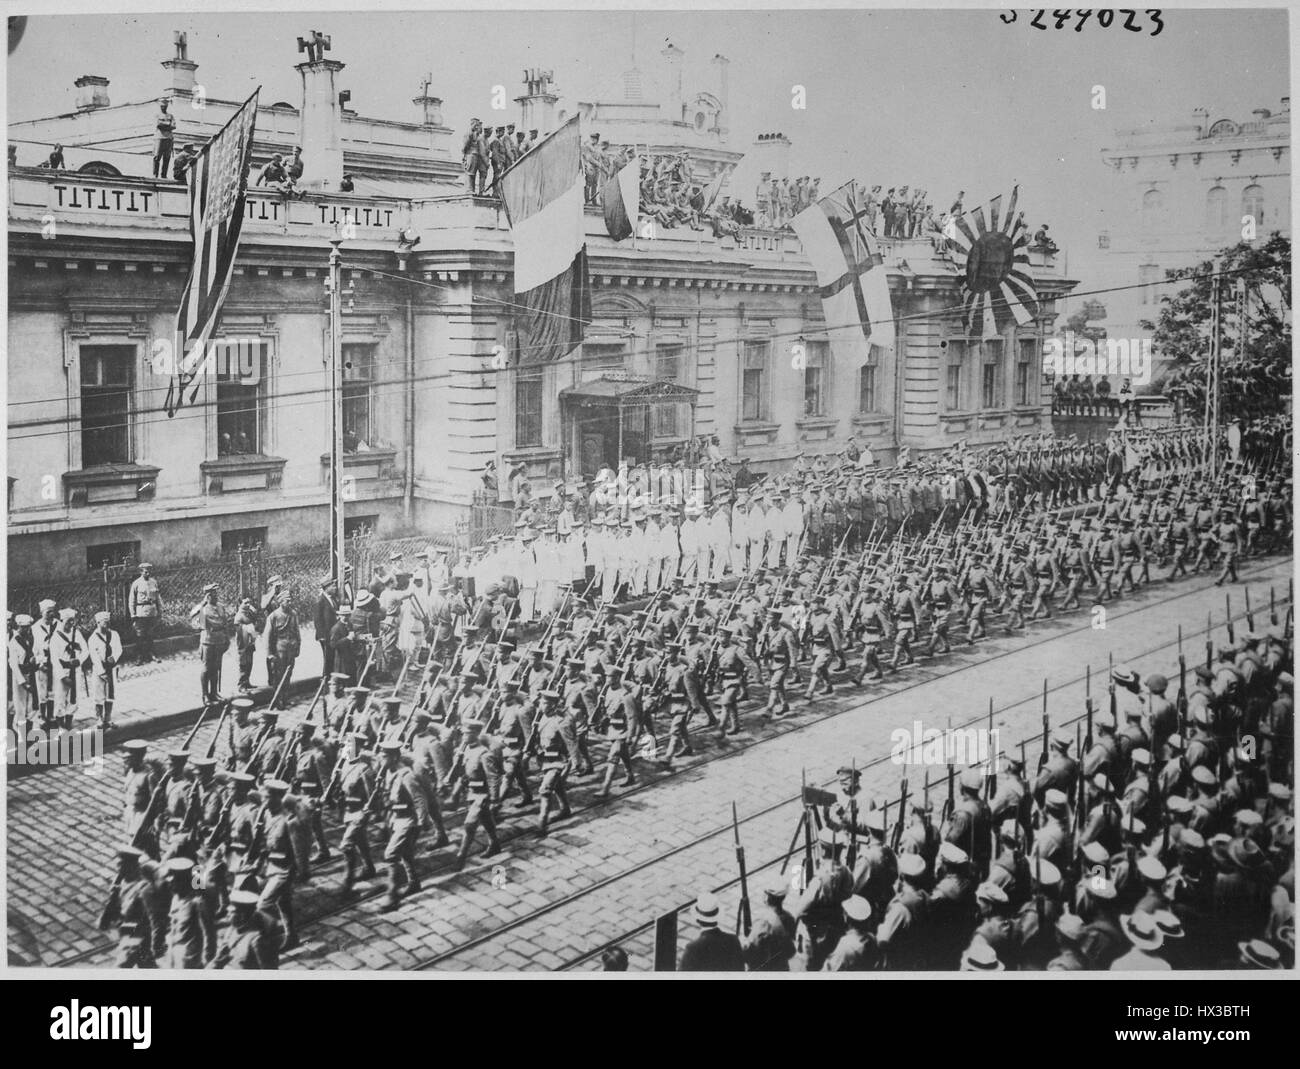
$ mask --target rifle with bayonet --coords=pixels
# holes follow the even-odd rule
[[[736,930],[738,934],[749,935],[752,927],[751,905],[748,891],[746,862],[744,848],[740,840],[736,805],[733,800],[732,809],[734,842],[739,873],[741,895],[738,910]]]

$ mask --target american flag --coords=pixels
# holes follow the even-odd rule
[[[192,403],[198,391],[206,343],[216,323],[230,283],[244,214],[245,182],[250,160],[259,91],[255,91],[216,136],[199,151],[187,172],[190,195],[190,221],[193,244],[193,261],[177,315],[175,338],[175,358],[165,406],[168,417],[173,417],[182,404]]]

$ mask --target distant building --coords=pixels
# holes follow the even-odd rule
[[[250,185],[240,254],[217,334],[258,368],[252,382],[229,369],[206,378],[195,403],[169,420],[162,411],[168,380],[151,359],[171,336],[191,250],[186,188],[150,175],[157,99],[111,105],[107,78],[94,76],[77,111],[8,127],[20,158],[9,170],[9,555],[11,574],[69,573],[129,554],[163,564],[215,556],[257,540],[277,550],[328,539],[328,240],[349,220],[356,230],[344,242],[344,347],[349,529],[368,525],[380,535],[446,530],[467,514],[489,461],[503,474],[521,462],[543,499],[557,478],[581,479],[623,456],[658,461],[696,436],[717,434],[724,454],[749,457],[757,469],[786,467],[798,452],[833,451],[852,432],[886,464],[905,443],[914,457],[963,439],[975,445],[1049,428],[1040,354],[1058,299],[1072,286],[1047,253],[1030,254],[1042,301],[1037,320],[987,341],[960,333],[958,269],[923,239],[882,242],[899,325],[897,350],[875,350],[865,367],[838,366],[830,353],[816,280],[793,231],[749,229],[730,239],[683,227],[613,243],[596,207],[585,216],[595,315],[584,344],[565,361],[542,367],[510,368],[513,250],[508,222],[493,200],[469,195],[459,153],[468,115],[452,131],[424,83],[411,120],[371,119],[350,110],[340,61],[318,56],[300,65],[302,100],[261,104],[253,165],[302,145],[307,195],[299,200]],[[665,54],[667,103],[646,102],[634,71],[612,102],[578,102],[585,126],[612,144],[689,152],[696,182],[732,166],[725,58],[714,58],[712,86],[691,96],[680,89],[680,55]],[[168,59],[177,147],[215,135],[241,102],[208,96],[195,108],[194,60]],[[548,72],[526,71],[518,129],[552,132],[566,115]],[[65,170],[37,169],[55,141],[65,146]],[[806,344],[805,367],[790,359],[796,339]],[[407,228],[420,236],[414,249],[397,241]],[[354,192],[338,192],[343,173],[353,174]],[[763,151],[788,152],[781,136]]]
[[[1252,222],[1258,241],[1275,231],[1290,236],[1290,98],[1283,97],[1277,113],[1259,107],[1246,122],[1223,117],[1212,120],[1205,109],[1193,111],[1193,122],[1117,131],[1114,146],[1103,151],[1103,159],[1113,171],[1113,202],[1118,204],[1099,240],[1106,266],[1100,282],[1105,287],[1132,286],[1136,288],[1098,295],[1108,312],[1104,325],[1111,338],[1150,338],[1138,321],[1157,318],[1160,298],[1170,287],[1153,285],[1169,270],[1193,265],[1240,241]]]

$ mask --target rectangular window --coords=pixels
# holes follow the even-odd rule
[[[1034,339],[1020,339],[1019,359],[1016,369],[1015,403],[1021,407],[1037,403],[1038,398],[1031,398],[1031,384],[1038,342]]]
[[[1157,299],[1156,292],[1156,284],[1161,280],[1161,270],[1157,264],[1139,265],[1139,284],[1141,285],[1140,300],[1143,305],[1156,303]]]
[[[105,566],[114,566],[129,562],[134,562],[139,559],[141,543],[137,540],[96,545],[86,547],[87,571],[98,572]]]
[[[246,383],[240,369],[241,362],[232,353],[227,357],[217,342],[218,355],[214,369],[216,386],[218,455],[224,457],[262,454],[262,431],[265,413],[265,391],[266,345],[259,345],[252,366],[257,369],[256,382]]]
[[[825,398],[827,383],[827,355],[828,343],[823,341],[806,342],[806,363],[804,371],[804,416],[815,417],[825,415]]]
[[[242,549],[246,550],[259,545],[265,547],[268,539],[268,526],[257,527],[229,530],[221,532],[221,552],[223,556],[231,555]]]
[[[949,339],[946,346],[947,362],[945,381],[945,408],[949,411],[962,411],[964,407],[963,389],[964,385],[962,372],[967,353],[967,343],[963,340]]]
[[[136,347],[131,345],[81,346],[80,353],[81,375],[81,462],[83,468],[116,463],[127,464],[133,461],[131,444],[132,418],[132,400]]]
[[[533,448],[543,446],[542,431],[543,374],[541,369],[517,371],[515,390],[515,448]]]
[[[983,367],[982,386],[982,406],[987,409],[996,408],[996,367],[986,363]]]
[[[745,341],[744,346],[742,372],[742,421],[760,421],[766,418],[767,411],[766,398],[766,377],[770,344],[765,341]]]
[[[370,447],[374,446],[373,403],[375,348],[374,344],[346,343],[342,346],[343,364],[343,402],[344,452],[356,452],[360,446]]]
[[[654,379],[681,383],[683,347],[677,344],[656,345],[655,356]],[[654,433],[658,437],[676,438],[680,435],[679,405],[675,404],[657,404],[654,409],[655,429]]]
[[[364,534],[373,534],[378,526],[378,515],[350,517],[344,518],[344,536],[346,540]]]
[[[615,342],[584,342],[581,348],[581,381],[591,381],[612,375],[620,375],[625,369],[626,344],[620,341]]]
[[[1002,403],[1002,377],[1001,372],[1002,344],[1001,340],[986,340],[981,343],[982,362],[981,393],[982,407],[986,409],[999,408]]]
[[[859,388],[859,410],[863,413],[873,413],[877,411],[877,396],[876,392],[877,368],[869,363],[860,369]]]

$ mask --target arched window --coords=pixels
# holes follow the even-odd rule
[[[1144,193],[1142,203],[1142,225],[1149,228],[1157,224],[1163,209],[1163,193],[1157,189],[1149,189]]]
[[[120,177],[121,173],[117,168],[110,164],[102,161],[91,161],[78,168],[78,172],[99,177]]]
[[[1219,234],[1228,224],[1227,207],[1227,193],[1224,187],[1217,185],[1208,190],[1206,201],[1206,208],[1205,227],[1208,233]]]
[[[1242,209],[1243,223],[1246,216],[1253,216],[1255,227],[1257,232],[1261,231],[1263,226],[1264,208],[1263,191],[1262,187],[1252,184],[1243,191],[1242,198]]]

